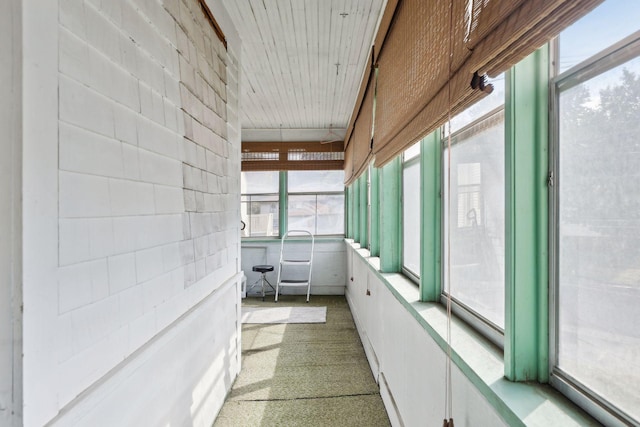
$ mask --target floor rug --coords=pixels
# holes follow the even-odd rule
[[[255,324],[269,324],[292,323],[326,323],[326,312],[327,306],[321,307],[274,307],[270,308],[258,307],[242,307],[242,323]]]

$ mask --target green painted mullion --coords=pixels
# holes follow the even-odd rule
[[[370,227],[371,231],[370,240],[370,250],[371,256],[380,256],[380,218],[379,199],[380,201],[379,192],[379,169],[372,166],[370,169],[371,173],[371,179],[370,177],[371,187],[370,191],[371,197],[371,223]]]
[[[380,182],[380,271],[386,273],[401,271],[401,227],[402,209],[401,204],[402,184],[401,175],[402,169],[401,160],[401,156],[398,156],[381,169]]]
[[[420,297],[422,301],[439,301],[441,292],[441,158],[442,152],[439,129],[423,139],[421,147],[421,248]]]
[[[351,200],[351,188],[346,186],[345,191],[345,206],[344,210],[345,214],[345,238],[352,238],[352,226],[353,228],[351,212],[352,211]]]
[[[368,247],[368,201],[368,191],[367,172],[365,171],[358,179],[358,181],[360,188],[359,192],[360,196],[359,202],[360,234],[360,243],[362,248]]]
[[[543,47],[511,69],[507,76],[506,86],[507,92],[505,111],[506,140],[505,151],[506,163],[505,272],[506,276],[505,309],[505,341],[504,346],[505,376],[512,381],[536,380],[547,383],[549,374],[548,311],[548,147],[549,143],[548,122],[549,48]]]
[[[286,232],[288,228],[288,176],[286,171],[280,171],[279,176],[279,236],[282,237]]]
[[[360,242],[361,237],[360,234],[360,220],[361,222],[360,213],[360,187],[359,182],[360,181],[356,180],[352,183],[353,197],[353,238],[355,242]]]

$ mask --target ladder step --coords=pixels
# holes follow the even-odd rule
[[[281,265],[310,265],[310,261],[308,260],[282,260],[281,263]]]
[[[280,285],[284,284],[303,285],[304,285],[308,284],[308,280],[281,280],[280,283]]]

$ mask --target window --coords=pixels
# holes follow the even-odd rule
[[[505,268],[505,168],[504,109],[498,102],[498,108],[482,116],[459,130],[453,129],[450,152],[447,139],[443,140],[443,208],[444,212],[443,249],[444,291],[448,285],[458,312],[482,330],[504,330]],[[495,340],[495,333],[490,332],[495,341],[501,341],[501,335]],[[469,122],[468,118],[462,121],[458,118],[457,123]],[[484,112],[479,104],[476,111]],[[504,76],[500,76],[499,82],[504,82]]]
[[[241,219],[246,224],[241,236],[245,237],[270,236],[279,236],[279,172],[275,171],[270,171],[266,172],[241,172]]]
[[[344,234],[344,172],[340,170],[334,171],[288,171],[288,230],[306,230],[316,235],[339,235]]]
[[[420,182],[420,141],[406,150],[403,154],[402,189],[402,201],[403,215],[402,219],[403,241],[402,263],[404,273],[417,280],[420,276],[420,256],[421,252],[420,243],[421,228],[420,213],[420,191],[421,187]]]
[[[638,368],[640,349],[640,257],[640,59],[640,33],[610,46],[603,46],[601,36],[610,43],[636,29],[640,6],[634,2],[610,1],[565,31],[559,39],[560,71],[579,61],[579,65],[556,77],[553,82],[557,111],[555,172],[557,176],[554,213],[557,223],[553,224],[555,254],[551,261],[555,265],[553,294],[555,306],[552,312],[552,382],[571,397],[587,403],[586,408],[606,424],[612,422],[609,413],[615,413],[618,420],[633,424],[640,422],[640,372]],[[576,50],[577,39],[592,47],[591,40],[602,52]],[[588,23],[595,20],[599,23],[597,33]]]

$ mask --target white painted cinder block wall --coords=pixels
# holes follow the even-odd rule
[[[344,295],[347,271],[346,255],[345,246],[343,240],[316,238],[312,266],[311,294],[322,295]],[[246,239],[242,244],[241,268],[247,277],[247,287],[251,287],[260,277],[260,273],[251,271],[254,265],[266,264],[274,266],[274,271],[266,274],[268,281],[275,287],[276,285],[281,246],[281,240],[252,242]],[[287,279],[304,279],[307,272],[306,267],[298,267],[297,270],[289,269]],[[306,288],[284,288],[281,294],[306,294]],[[248,293],[255,296],[261,292],[260,286],[256,286]],[[292,243],[290,249],[294,251],[297,243]]]
[[[240,150],[238,103],[239,38],[219,0],[208,3],[228,39],[228,51],[216,37],[196,0],[41,0],[23,2],[23,181],[24,363],[24,425],[211,425],[240,366],[239,333],[239,196]]]

